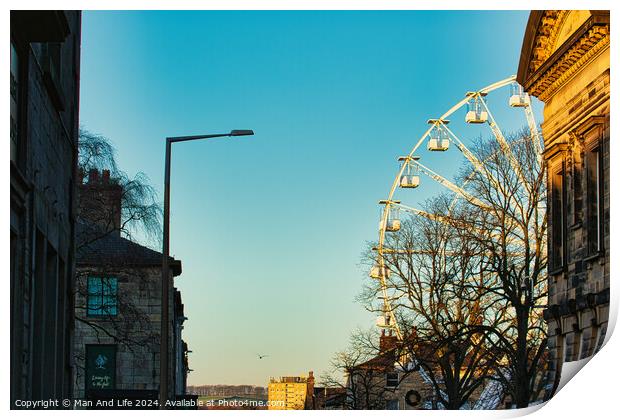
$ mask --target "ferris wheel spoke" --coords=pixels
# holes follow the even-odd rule
[[[541,136],[536,123],[531,105],[531,99],[524,108],[525,113],[532,141],[538,155],[539,164],[541,163],[543,158],[542,153],[543,151],[542,136]]]
[[[486,169],[481,161],[471,152],[454,132],[448,128],[447,124],[441,122],[442,126],[455,142],[459,150],[464,156],[473,166],[478,172],[488,178],[492,176]]]
[[[463,256],[489,256],[492,254],[488,251],[484,252],[474,252],[468,253],[461,250],[434,250],[412,249],[397,249],[383,248],[382,251],[384,254],[393,255],[434,255],[439,254],[450,257]],[[523,256],[526,254],[522,252],[508,252],[506,256],[517,257]]]
[[[513,75],[509,77],[500,81],[494,83],[479,90],[480,93],[489,93],[494,90],[507,86],[516,81],[516,75]]]
[[[448,224],[452,224],[452,219],[445,216],[427,212],[423,210],[409,206],[404,205],[399,203],[394,205],[405,211],[410,212],[415,214],[426,218],[430,220],[437,221]]]
[[[473,166],[475,171],[476,171],[486,178],[491,184],[495,188],[501,190],[500,183],[486,167],[483,161],[480,161],[465,145],[456,134],[452,131],[445,125],[444,126],[445,130],[451,137],[454,140],[457,147],[461,152]],[[469,182],[469,178],[473,175],[473,172],[465,179],[464,184],[465,185]]]
[[[502,237],[501,233],[497,232],[480,229],[461,220],[449,216],[426,212],[426,211],[413,207],[398,203],[392,204],[404,211],[412,213],[430,220],[439,222],[450,226],[454,226],[457,224],[472,230],[472,231],[484,236],[489,235],[497,240]],[[523,242],[521,238],[516,238],[512,237],[507,238],[507,243],[512,244],[519,241]],[[384,241],[380,241],[380,252],[384,254],[386,248],[383,247]]]
[[[513,170],[517,175],[522,185],[527,185],[526,181],[519,164],[515,157],[509,144],[506,140],[502,132],[494,118],[488,106],[485,101],[481,101],[482,105],[488,114],[488,124],[492,131],[502,150],[506,156]]]
[[[488,208],[488,205],[448,180],[417,161],[415,160],[411,163],[418,167],[422,173],[427,175],[442,185],[464,198],[468,201],[480,207],[484,208]]]

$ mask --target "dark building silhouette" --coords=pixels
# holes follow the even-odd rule
[[[170,344],[172,353],[174,358],[174,362],[172,367],[173,371],[173,376],[172,380],[175,386],[174,393],[175,397],[184,399],[187,394],[187,378],[190,371],[188,357],[189,349],[187,343],[183,339],[184,322],[188,319],[185,315],[181,292],[175,288],[174,291],[174,305],[173,310],[174,316],[172,320],[173,330],[173,340]]]
[[[81,13],[77,11],[11,11],[10,112],[10,279],[11,320],[10,345],[11,406],[16,407],[15,400],[42,400],[52,398],[62,399],[72,396],[72,372],[71,345],[73,325],[72,289],[73,285],[75,208],[74,195],[78,132],[78,114],[80,67]]]
[[[78,218],[81,222],[84,228],[88,228],[88,230],[106,233],[113,233],[117,236],[120,236],[121,230],[121,215],[122,211],[121,206],[123,191],[119,183],[112,179],[109,170],[104,170],[100,172],[96,169],[91,169],[88,174],[88,179],[86,183],[84,174],[80,169],[78,174],[79,178],[78,186],[79,190],[78,194],[79,200],[79,213]]]

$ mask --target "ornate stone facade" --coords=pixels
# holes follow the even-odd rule
[[[531,12],[522,48],[517,79],[527,91],[544,102],[544,119],[542,130],[545,141],[544,157],[548,176],[548,213],[549,301],[545,316],[548,323],[549,345],[553,358],[551,369],[557,387],[563,363],[588,357],[595,353],[604,342],[609,312],[609,222],[610,59],[609,38],[610,28],[609,11],[568,11],[547,10]]]

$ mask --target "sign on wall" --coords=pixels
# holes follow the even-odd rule
[[[90,390],[111,389],[115,389],[116,371],[116,345],[86,345],[86,389]]]

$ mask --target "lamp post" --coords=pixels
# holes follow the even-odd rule
[[[164,197],[163,232],[162,259],[162,274],[161,293],[162,297],[161,306],[161,326],[160,349],[160,408],[165,408],[168,395],[168,370],[169,316],[169,244],[170,206],[170,185],[171,147],[173,143],[222,137],[250,136],[255,133],[251,130],[233,130],[229,133],[187,136],[179,137],[166,137]]]

